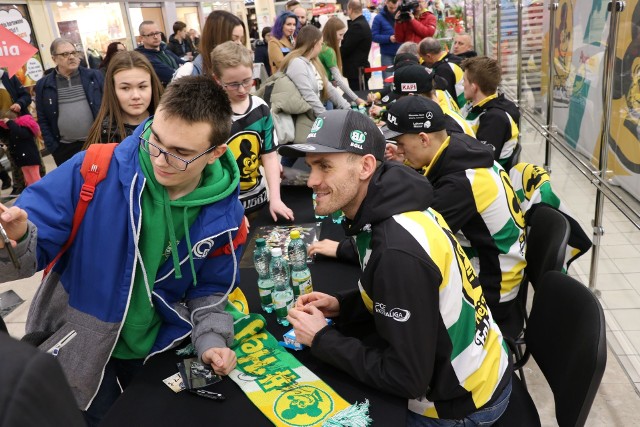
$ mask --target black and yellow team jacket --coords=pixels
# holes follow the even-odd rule
[[[494,148],[494,159],[503,167],[508,164],[518,142],[520,117],[520,113],[518,107],[511,101],[505,98],[503,94],[494,94],[484,99],[474,106],[469,103],[462,109],[462,114],[469,123],[476,134],[476,138],[482,143],[489,144]]]
[[[525,227],[524,216],[508,175],[494,160],[491,148],[462,133],[453,133],[443,144],[428,167],[422,171],[434,187],[434,200],[431,206],[442,215],[464,249],[477,271],[488,304],[499,324],[507,317],[518,292],[526,264],[525,257]]]
[[[354,219],[345,223],[346,232],[351,238],[341,243],[338,252],[339,258],[360,261],[362,271],[358,288],[336,295],[340,303],[340,314],[336,327],[326,327],[316,334],[311,347],[312,355],[343,370],[368,385],[409,399],[408,409],[424,416],[436,418],[460,419],[495,400],[510,380],[511,370],[506,344],[487,306],[475,272],[464,252],[440,215],[429,207],[433,200],[433,190],[427,179],[409,168],[395,162],[385,162],[375,173],[368,187],[367,194]],[[340,331],[339,326],[363,319],[373,320],[379,340],[377,345],[344,335]]]

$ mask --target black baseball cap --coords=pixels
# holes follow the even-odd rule
[[[429,133],[440,131],[445,129],[445,116],[440,106],[435,102],[422,96],[414,96],[410,95],[402,98],[390,105],[387,115],[386,126],[382,128],[385,139],[392,139],[400,135],[410,133],[417,134],[422,132]]]
[[[410,53],[403,53],[395,55],[393,64],[387,68],[388,71],[397,70],[407,65],[414,64],[419,64],[419,60],[418,56]]]
[[[338,153],[347,152],[361,155],[372,154],[378,161],[383,161],[386,143],[381,131],[370,118],[354,110],[330,110],[318,116],[314,122],[305,144],[298,144],[286,145],[279,147],[278,151],[281,155],[289,157],[302,157],[309,153]]]
[[[397,69],[394,74],[393,88],[393,92],[400,95],[412,93],[425,93],[433,90],[433,75],[423,66],[415,64],[410,64]]]

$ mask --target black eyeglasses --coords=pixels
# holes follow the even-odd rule
[[[152,143],[143,137],[151,127],[152,121],[149,121],[145,126],[139,138],[140,147],[152,157],[158,157],[163,154],[166,162],[172,167],[180,171],[185,171],[190,163],[191,163],[215,149],[217,145],[211,147],[202,153],[189,160],[184,159],[169,152]]]
[[[52,56],[60,56],[66,59],[70,57],[75,57],[79,56],[79,53],[75,51],[71,51],[69,52],[57,53]]]
[[[239,90],[241,86],[246,89],[251,88],[254,84],[254,80],[252,77],[241,82],[233,83],[224,83],[222,82],[220,83],[223,88],[227,88],[232,90],[237,91]]]
[[[153,33],[149,33],[145,35],[141,35],[144,37],[153,37],[160,36],[161,34],[161,32],[151,32]]]

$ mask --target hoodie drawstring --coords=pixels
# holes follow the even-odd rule
[[[195,269],[192,251],[192,247],[190,238],[187,211],[188,207],[186,205],[183,211],[183,221],[184,231],[188,252],[189,261],[192,275],[193,279],[194,288],[197,284],[197,282]]]
[[[175,272],[175,278],[181,280],[182,276],[177,246],[175,233],[171,210],[171,207],[167,191],[163,188],[163,203],[164,211],[169,233],[169,243],[170,243],[172,259]]]

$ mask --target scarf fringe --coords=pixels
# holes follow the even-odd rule
[[[337,413],[332,417],[323,423],[323,427],[366,427],[371,424],[372,420],[369,416],[369,402],[367,398],[363,403],[356,403]]]

